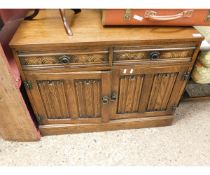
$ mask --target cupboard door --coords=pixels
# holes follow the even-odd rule
[[[171,115],[178,104],[184,90],[187,80],[187,73],[188,67],[183,67],[179,66],[175,67],[170,67],[160,67],[140,68],[116,69],[113,71],[112,88],[112,119],[139,117],[155,116],[166,115]]]
[[[110,92],[110,71],[93,71],[91,72],[86,72],[52,73],[26,73],[27,84],[29,82],[31,86],[30,91],[28,87],[28,93],[31,93],[32,99],[31,103],[37,117],[37,119],[40,119],[40,124],[82,123],[90,123],[107,122],[109,119],[109,103],[102,103],[102,97],[109,96]]]

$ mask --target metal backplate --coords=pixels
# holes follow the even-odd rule
[[[130,20],[131,20],[132,16],[131,9],[126,9],[125,12],[124,16],[124,20],[127,20],[125,21]]]
[[[157,12],[156,12],[152,10],[146,10],[144,16],[145,18],[149,18],[148,17],[157,15]]]
[[[208,11],[208,16],[207,14],[206,20],[207,22],[210,21],[210,8]]]

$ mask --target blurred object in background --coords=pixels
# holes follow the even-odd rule
[[[73,34],[71,29],[71,25],[74,15],[75,15],[81,12],[81,10],[79,9],[71,9],[73,13],[74,14],[71,14],[69,18],[66,14],[66,11],[68,10],[63,9],[59,9],[62,20],[67,34],[70,36],[74,35]]]

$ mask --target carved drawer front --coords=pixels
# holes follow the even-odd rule
[[[105,70],[103,73],[96,72],[96,74],[87,73],[86,75],[82,73],[59,74],[55,75],[45,74],[39,74],[27,75],[27,81],[31,83],[31,88],[29,88],[30,92],[32,96],[32,106],[36,114],[37,118],[41,118],[40,124],[48,124],[71,123],[95,123],[102,122],[106,116],[104,112],[106,105],[102,103],[102,96],[105,95],[108,86],[102,87],[103,84],[110,84],[109,79],[105,78],[110,76]]]
[[[188,46],[190,47],[176,47],[156,48],[145,48],[131,47],[127,47],[115,48],[114,51],[114,62],[117,63],[124,62],[128,62],[143,63],[138,61],[150,62],[154,62],[152,63],[159,62],[164,62],[168,61],[179,62],[183,61],[186,62],[190,62],[192,58],[194,51],[195,47],[194,47]]]
[[[100,65],[108,65],[108,60],[109,56],[108,51],[97,51],[99,52],[90,53],[92,52],[86,53],[60,53],[54,54],[56,53],[50,54],[21,54],[19,55],[20,61],[23,66],[23,67],[46,66],[69,66],[67,65],[76,66],[81,66]]]

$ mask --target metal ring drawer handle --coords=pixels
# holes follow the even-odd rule
[[[70,63],[71,59],[69,56],[62,56],[60,57],[59,58],[59,62],[65,64]]]
[[[151,52],[149,56],[150,58],[150,60],[155,60],[159,58],[160,54],[160,52],[154,51],[155,52]]]
[[[186,17],[191,17],[192,15],[193,10],[186,10],[181,12],[174,15],[159,16],[158,17],[157,12],[150,10],[149,10],[145,11],[145,13],[144,18],[148,18],[154,20],[161,21],[174,20]]]
[[[107,96],[103,96],[102,99],[102,103],[104,104],[108,104],[109,102],[109,97]]]

